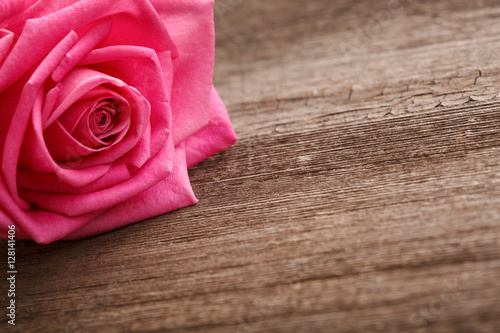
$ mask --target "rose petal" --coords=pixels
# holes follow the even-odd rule
[[[118,161],[117,163],[121,163],[125,162],[128,165],[133,167],[137,169],[143,166],[152,155],[151,146],[151,126],[148,127],[141,138],[132,151],[127,154],[123,159]]]
[[[150,0],[158,12],[169,32],[180,55],[174,62],[174,82],[172,92],[171,104],[173,115],[172,135],[174,136],[174,144],[178,143],[208,124],[208,110],[213,76],[214,50],[215,39],[214,34],[213,9],[213,0],[192,1],[178,0]]]
[[[27,189],[21,188],[19,190],[20,195],[27,200],[34,203],[47,210],[70,216],[76,216],[89,213],[115,205],[128,199],[146,190],[161,180],[167,177],[171,172],[173,167],[175,150],[171,138],[169,138],[163,148],[152,158],[130,179],[117,185],[94,192],[80,195],[39,192]]]
[[[66,53],[74,44],[77,38],[76,33],[70,32],[49,54],[36,69],[23,89],[16,109],[10,123],[7,134],[9,138],[10,144],[5,146],[2,157],[2,170],[7,183],[6,185],[17,204],[24,209],[29,209],[29,204],[19,198],[15,182],[16,178],[17,163],[23,138],[32,106],[37,96],[41,86],[53,70],[59,63]],[[2,77],[0,73],[0,82]]]
[[[158,15],[148,0],[122,0],[106,1],[84,0],[71,3],[67,1],[39,0],[31,7],[16,17],[9,25],[9,30],[20,36],[14,48],[9,54],[0,68],[0,92],[21,77],[26,71],[44,58],[59,42],[66,35],[71,31],[80,31],[91,22],[96,22],[107,17],[113,17],[113,31],[106,41],[106,45],[133,45],[149,47],[160,53],[170,51],[175,58],[177,51]],[[122,13],[127,15],[116,15]]]
[[[122,81],[108,75],[86,68],[76,68],[67,75],[62,82],[63,87],[53,112],[49,118],[45,126],[49,125],[64,114],[67,109],[90,91],[94,89],[100,89],[99,86],[106,84],[112,84],[128,102],[131,106],[131,116],[130,126],[122,140],[111,146],[101,149],[98,153],[90,155],[80,161],[77,166],[70,162],[69,168],[84,168],[101,164],[111,163],[118,159],[132,149],[140,139],[148,126],[151,112],[149,102],[135,89],[126,85]],[[47,133],[46,138],[55,140],[59,137],[60,133],[51,133],[56,129],[52,128]],[[69,142],[62,142],[61,146],[52,146],[56,149],[64,149],[61,153],[66,154],[64,143],[70,145],[73,143]],[[163,136],[167,129],[161,129]],[[75,148],[73,152],[79,152]],[[66,167],[62,163],[61,167]]]
[[[170,53],[163,53],[163,55],[158,55],[152,50],[148,48],[132,46],[112,46],[99,49],[93,51],[78,64],[80,66],[91,66],[97,70],[104,71],[110,75],[119,77],[129,85],[137,89],[151,105],[151,137],[150,148],[153,155],[161,148],[170,132],[171,124],[171,112],[169,103],[173,72]]]
[[[40,243],[48,243],[58,239],[79,228],[103,212],[98,211],[88,215],[71,218],[57,214],[37,209],[33,209],[29,211],[24,211],[18,206],[10,195],[2,178],[0,176],[0,229],[2,234],[6,233],[8,226],[12,224],[16,226],[16,239],[20,239],[31,238]]]
[[[101,133],[98,135],[94,134],[90,122],[92,122],[98,132],[97,125],[95,122],[95,112],[89,111],[91,112],[86,113],[84,118],[79,121],[73,129],[71,135],[77,140],[98,151],[106,150],[110,149],[112,145],[118,144],[128,132],[131,125],[131,112],[130,105],[126,101],[119,106],[120,112],[116,112],[116,110],[112,110],[112,113],[117,113],[114,115],[110,115],[109,118],[110,118],[109,122],[114,124],[110,128],[106,133]],[[111,136],[115,137],[110,141],[104,141]],[[148,119],[143,119],[140,120],[147,122]],[[147,107],[144,113],[148,111]]]
[[[0,30],[0,63],[1,65],[5,57],[9,51],[13,41],[14,37],[13,33],[7,30],[1,29]]]
[[[19,166],[28,170],[39,172],[47,172],[54,173],[59,177],[59,181],[63,181],[75,187],[79,187],[84,186],[95,181],[104,175],[110,168],[112,164],[105,164],[92,167],[77,169],[66,169],[57,164],[52,158],[48,150],[42,135],[41,114],[35,110],[32,114],[30,126],[27,126],[19,160]],[[68,153],[73,153],[69,149]]]
[[[53,109],[62,89],[62,84],[59,83],[53,88],[48,91],[45,96],[45,99],[42,111],[42,124],[48,123],[47,122]]]
[[[62,165],[66,168],[80,169],[82,158],[90,155],[96,153],[96,149],[88,146],[92,143],[84,144],[75,139],[58,121],[57,121],[44,131],[43,137],[36,137],[37,144],[40,146],[44,145],[49,150],[49,154],[47,157],[44,153],[43,158],[53,160],[60,165]],[[39,171],[35,163],[23,160],[24,169],[35,171]],[[34,145],[30,146],[26,146],[21,150],[27,154],[33,149]],[[31,137],[25,137],[25,144],[34,140]],[[53,172],[53,164],[50,162],[50,170],[45,172]]]
[[[6,27],[9,22],[24,9],[24,4],[25,6],[24,0],[0,0],[0,28]]]
[[[3,212],[1,206],[0,207],[0,239],[4,240],[8,239],[8,237],[9,225],[15,224],[14,220],[5,212]],[[28,233],[24,231],[21,227],[22,226],[17,225],[15,230],[17,239],[22,239],[31,238]]]
[[[64,76],[83,58],[92,50],[109,36],[112,26],[112,18],[107,18],[98,23],[83,35],[71,50],[66,55],[59,65],[52,74],[52,79],[57,82],[61,81]]]
[[[131,153],[114,162],[110,169],[109,169],[96,180],[84,186],[76,187],[64,182],[55,174],[49,173],[31,172],[22,170],[18,170],[17,180],[18,186],[38,191],[47,192],[75,194],[95,192],[101,189],[110,187],[127,180],[140,168],[146,163],[151,156],[149,147],[150,135],[150,128],[148,127],[143,136],[134,149],[135,150]]]
[[[187,167],[189,168],[218,152],[231,146],[236,142],[237,138],[230,121],[226,108],[214,87],[212,88],[210,108],[210,119],[208,124],[185,140],[186,148]]]
[[[19,219],[18,225],[22,225],[30,235],[22,238],[33,238],[37,243],[48,244],[64,237],[80,227],[88,223],[104,212],[98,211],[74,217],[70,217],[38,209],[27,211],[26,215]],[[16,238],[20,239],[22,237],[16,233]]]
[[[80,121],[85,121],[81,119],[86,115],[86,111],[90,110],[94,104],[98,104],[104,100],[114,100],[121,104],[130,108],[128,101],[123,96],[112,90],[103,86],[98,86],[80,97],[79,100],[71,104],[71,101],[71,100],[65,105],[72,104],[56,119],[67,129],[68,132],[73,133]],[[49,123],[48,124],[48,119],[43,123],[45,129]],[[58,103],[61,103],[61,99],[65,97],[60,97]],[[54,103],[53,110],[56,104]]]
[[[7,136],[11,122],[18,105],[19,99],[24,88],[24,84],[23,80],[19,80],[14,84],[4,91],[0,91],[1,108],[0,117],[0,160],[2,159],[4,147],[6,142]],[[25,76],[27,77],[32,73],[30,73]],[[11,139],[9,136],[9,143]]]
[[[77,239],[98,234],[122,227],[131,223],[138,222],[156,216],[187,206],[194,204],[197,202],[191,187],[185,162],[185,151],[183,143],[176,146],[176,159],[175,166],[171,175],[167,178],[162,180],[152,187],[136,196],[111,208],[100,215],[90,222],[64,238],[66,239]]]
[[[13,218],[6,220],[0,219],[0,231],[5,233],[9,224],[16,224],[16,235],[18,239],[27,238],[32,238],[39,243],[47,244],[62,238],[71,239],[76,239],[97,234],[118,228],[128,224],[136,222],[196,203],[197,201],[192,190],[189,180],[185,160],[185,151],[182,143],[175,148],[175,166],[169,176],[147,190],[135,196],[108,209],[74,217],[70,217],[42,210],[32,210],[25,213],[17,207],[9,196],[3,194],[7,191],[0,177],[0,207],[8,207],[9,211],[3,215]],[[20,226],[24,226],[25,231]]]
[[[76,217],[69,217],[54,213],[38,209],[33,209],[27,212],[20,209],[9,195],[4,183],[0,177],[0,207],[3,207],[7,210],[0,214],[0,226],[1,234],[5,234],[9,225],[16,225],[16,239],[24,239],[28,238],[33,239],[39,243],[50,243],[65,236],[89,222],[103,212],[99,211]]]

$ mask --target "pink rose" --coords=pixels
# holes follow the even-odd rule
[[[60,239],[76,239],[104,232],[196,203],[187,174],[187,169],[217,152],[230,146],[237,140],[225,108],[212,84],[214,55],[213,0],[0,0],[0,236],[5,240],[10,225],[15,225],[17,238],[32,238],[41,243],[48,243]]]

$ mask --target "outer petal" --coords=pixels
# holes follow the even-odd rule
[[[185,151],[184,144],[180,144],[176,146],[176,161],[174,169],[170,176],[144,192],[134,197],[111,208],[87,224],[66,237],[64,239],[77,239],[102,233],[156,216],[190,205],[197,203],[189,181],[185,160]]]
[[[184,0],[150,0],[162,19],[179,53],[179,57],[174,62],[174,83],[173,83],[171,104],[173,115],[172,135],[176,144],[206,125],[208,121],[208,110],[213,73],[215,40],[214,33],[213,8],[213,0],[188,1]]]
[[[16,239],[33,239],[39,243],[49,243],[59,239],[90,221],[103,211],[100,211],[72,218],[38,209],[31,210],[27,212],[20,209],[9,194],[4,182],[0,176],[0,237],[4,240],[8,229],[8,225],[14,224],[16,227]]]
[[[5,238],[8,224],[16,224],[16,237],[20,239],[31,238],[40,243],[49,243],[65,237],[76,239],[108,231],[180,208],[197,202],[190,185],[185,162],[185,150],[183,144],[176,146],[173,156],[166,158],[160,151],[154,164],[146,168],[142,174],[136,177],[135,183],[149,182],[157,184],[144,191],[140,191],[136,196],[130,196],[123,200],[117,200],[118,204],[114,206],[76,216],[69,216],[39,209],[24,211],[17,206],[10,195],[1,177],[0,178],[0,237]],[[168,177],[159,180],[149,179],[153,173],[164,167],[157,164],[171,164],[175,161],[175,165]],[[109,191],[108,196],[113,197],[113,191]],[[99,203],[95,202],[95,208],[99,209]],[[131,184],[124,183],[124,187]],[[117,191],[116,195],[120,195]]]
[[[208,124],[185,140],[186,146],[186,151],[187,167],[189,168],[202,161],[214,154],[231,146],[236,142],[237,138],[230,122],[229,116],[225,107],[215,88],[212,88],[210,108],[210,119]]]
[[[0,28],[2,28],[6,26],[15,16],[19,14],[24,7],[25,4],[23,0],[0,0]]]
[[[2,170],[9,189],[12,195],[18,204],[25,209],[29,209],[29,204],[20,199],[17,192],[16,182],[17,163],[23,139],[26,129],[32,107],[38,96],[39,91],[46,79],[61,61],[68,50],[76,43],[77,39],[76,33],[70,31],[48,55],[33,73],[28,82],[24,85],[15,111],[10,120],[10,126],[6,132],[10,142],[8,146],[4,144],[4,149],[2,157]],[[9,56],[0,69],[0,86],[2,79],[1,72],[7,62]],[[13,98],[6,98],[7,103],[11,103]]]
[[[79,31],[85,28],[88,24],[113,15],[113,31],[106,41],[105,46],[114,45],[132,45],[152,48],[159,54],[168,51],[172,52],[173,57],[177,55],[175,48],[164,26],[148,0],[121,0],[107,1],[85,0],[76,1],[72,0],[39,0],[31,7],[15,18],[8,26],[9,30],[20,36],[15,46],[0,67],[0,92],[21,77],[26,71],[44,58],[59,42],[66,35],[72,30]]]
[[[173,171],[173,166],[175,153],[171,138],[169,138],[163,148],[128,180],[114,186],[90,193],[76,195],[72,194],[52,193],[40,192],[23,188],[19,189],[20,195],[24,198],[47,210],[59,213],[68,216],[76,216],[90,213],[99,210],[106,209],[121,202],[125,201],[146,190],[169,175]]]
[[[14,37],[13,33],[9,31],[4,29],[0,29],[0,64],[1,64],[8,53],[12,44]]]

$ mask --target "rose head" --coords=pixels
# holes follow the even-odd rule
[[[0,235],[6,239],[9,224],[15,224],[17,238],[33,238],[38,242],[47,243],[59,239],[75,239],[100,233],[167,212],[196,202],[187,174],[187,169],[217,152],[232,145],[236,139],[225,108],[212,84],[214,53],[213,0],[117,0],[111,1],[89,0],[0,0]]]

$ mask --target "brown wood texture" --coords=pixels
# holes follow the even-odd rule
[[[200,201],[197,205],[92,238],[43,246],[29,241],[18,241],[17,326],[8,327],[4,313],[0,330],[16,332],[396,332],[500,332],[500,5],[498,1],[342,0],[217,0],[215,11],[217,37],[215,83],[227,105],[239,139],[236,145],[193,168],[190,173],[195,193]]]

